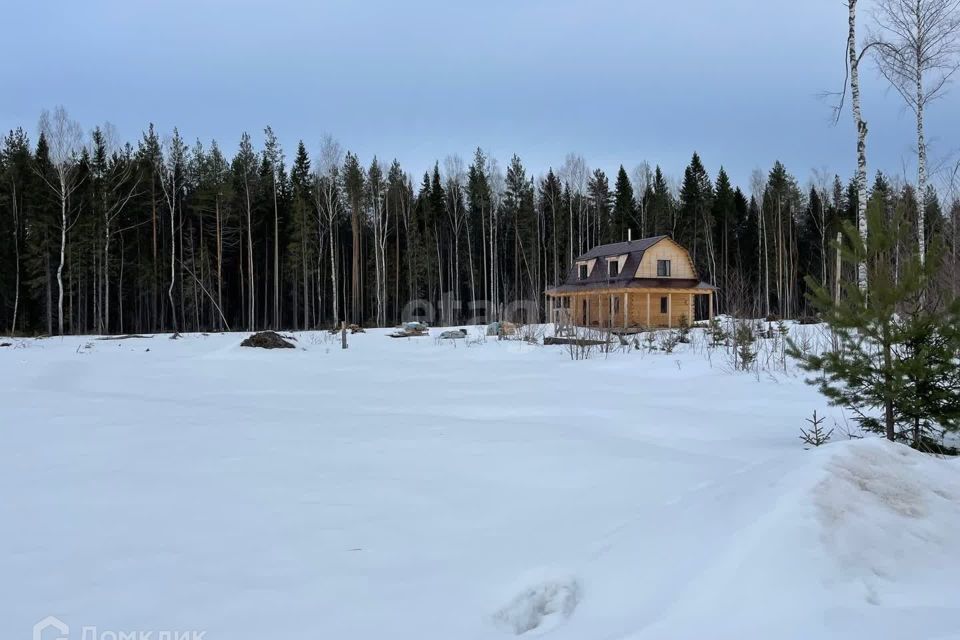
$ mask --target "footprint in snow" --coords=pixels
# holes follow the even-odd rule
[[[504,606],[494,613],[493,618],[498,625],[516,635],[526,634],[535,630],[538,634],[552,629],[561,624],[572,615],[581,598],[581,588],[576,578],[572,576],[551,574],[538,576],[521,582],[513,597]]]

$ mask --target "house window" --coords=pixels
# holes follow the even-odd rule
[[[668,313],[668,307],[669,301],[667,296],[660,297],[660,314],[664,314]]]
[[[588,266],[585,264],[580,264],[579,267],[579,279],[583,280],[587,279],[588,275]]]
[[[619,263],[616,259],[608,262],[608,274],[610,278],[614,278],[618,276],[619,270]]]
[[[657,277],[671,277],[671,260],[657,260]]]

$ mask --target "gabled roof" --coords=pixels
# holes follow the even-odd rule
[[[579,256],[571,267],[564,283],[557,287],[546,290],[550,294],[555,294],[591,290],[634,288],[716,289],[713,286],[695,279],[665,278],[637,278],[636,274],[646,251],[662,240],[670,238],[667,234],[630,241],[600,245]],[[607,265],[600,261],[624,255],[627,256],[615,277],[609,277]],[[580,279],[577,264],[594,259],[598,260],[586,279]]]
[[[578,262],[597,258],[610,257],[637,252],[642,252],[649,248],[658,242],[668,237],[666,234],[652,237],[629,241],[600,245],[583,254],[577,258]]]
[[[567,277],[565,284],[582,287],[586,285],[601,283],[608,285],[615,283],[624,283],[633,280],[646,250],[669,236],[662,235],[653,237],[597,246],[577,258],[577,263],[593,259],[612,258],[623,255],[627,256],[617,276],[610,279],[606,264],[596,264],[586,280],[579,279],[577,264],[572,265]]]

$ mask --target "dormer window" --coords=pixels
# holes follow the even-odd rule
[[[617,278],[619,271],[619,260],[612,260],[608,262],[608,278]]]
[[[579,264],[579,280],[583,280],[587,279],[588,275],[588,264]]]
[[[657,260],[657,277],[671,277],[671,260]]]

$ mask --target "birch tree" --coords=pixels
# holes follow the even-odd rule
[[[960,64],[960,0],[878,0],[875,13],[876,33],[873,43],[879,70],[915,115],[918,162],[917,193],[920,214],[917,224],[919,260],[924,264],[927,242],[922,200],[927,191],[928,174],[927,159],[927,147],[924,123],[925,110],[932,101],[943,94],[948,83]]]
[[[585,252],[586,236],[584,225],[587,203],[586,192],[589,175],[589,169],[585,160],[580,154],[568,153],[560,172],[562,178],[573,193],[568,204],[569,243],[567,263],[571,264],[576,257]],[[576,220],[577,231],[576,236],[574,234],[574,220]],[[573,237],[577,237],[577,244],[575,249],[573,242]]]
[[[158,165],[160,174],[159,179],[169,214],[170,244],[170,280],[167,292],[173,322],[174,334],[179,333],[176,308],[173,295],[176,279],[176,213],[184,184],[184,175],[186,155],[186,147],[176,128],[171,139],[166,144],[166,157],[162,163]]]
[[[459,155],[446,156],[444,161],[446,209],[453,238],[454,269],[453,280],[454,304],[458,304],[461,291],[460,237],[466,221],[465,191],[464,193],[466,175],[462,159]]]
[[[53,170],[52,178],[42,173],[38,174],[55,193],[59,201],[61,213],[59,262],[56,274],[58,289],[58,331],[61,336],[64,332],[64,322],[63,303],[64,299],[63,272],[66,254],[67,236],[69,229],[69,199],[82,181],[78,177],[77,156],[82,147],[82,130],[78,122],[71,119],[63,106],[57,106],[52,114],[45,109],[41,114],[39,128],[49,147],[49,157]]]
[[[341,145],[329,135],[325,135],[322,140],[315,164],[314,182],[316,186],[313,190],[318,218],[318,238],[321,248],[324,240],[323,235],[325,226],[328,235],[330,248],[330,271],[334,327],[340,322],[339,298],[338,293],[339,288],[336,256],[335,227],[341,216],[341,206],[339,168],[343,159],[343,153]]]
[[[243,132],[241,139],[240,148],[234,160],[235,173],[239,179],[239,187],[242,191],[246,222],[247,284],[246,316],[248,330],[253,330],[255,322],[255,310],[256,290],[254,272],[253,241],[253,224],[252,213],[257,169],[257,157],[253,150],[249,134]]]
[[[274,242],[273,261],[273,328],[280,328],[280,272],[279,255],[280,251],[279,240],[278,186],[283,161],[282,151],[271,127],[267,126],[265,132],[264,158],[269,164],[271,172],[273,208],[273,238]]]
[[[116,135],[114,127],[108,123],[101,128],[97,126],[92,135],[94,150],[94,173],[98,185],[103,227],[102,296],[103,302],[100,323],[100,330],[106,333],[110,333],[110,310],[111,284],[110,272],[112,240],[116,232],[114,224],[133,198],[139,194],[140,177],[133,160],[131,146],[127,145],[121,150],[117,149]]]
[[[862,115],[859,74],[860,64],[867,49],[860,50],[857,41],[857,0],[848,0],[848,29],[846,53],[846,76],[839,103],[834,110],[834,121],[838,122],[842,113],[848,85],[850,92],[852,113],[857,134],[857,168],[854,180],[857,192],[857,217],[856,224],[861,241],[865,243],[868,235],[868,228],[866,212],[867,203],[866,188],[867,177],[866,142],[868,127]],[[866,291],[868,286],[867,264],[861,261],[857,266],[857,282],[861,291]]]
[[[375,297],[375,326],[382,326],[386,325],[385,316],[386,292],[386,266],[385,251],[386,239],[389,229],[387,184],[383,178],[383,172],[375,156],[367,172],[368,177],[366,185],[369,210],[369,217],[373,232],[374,255]]]

